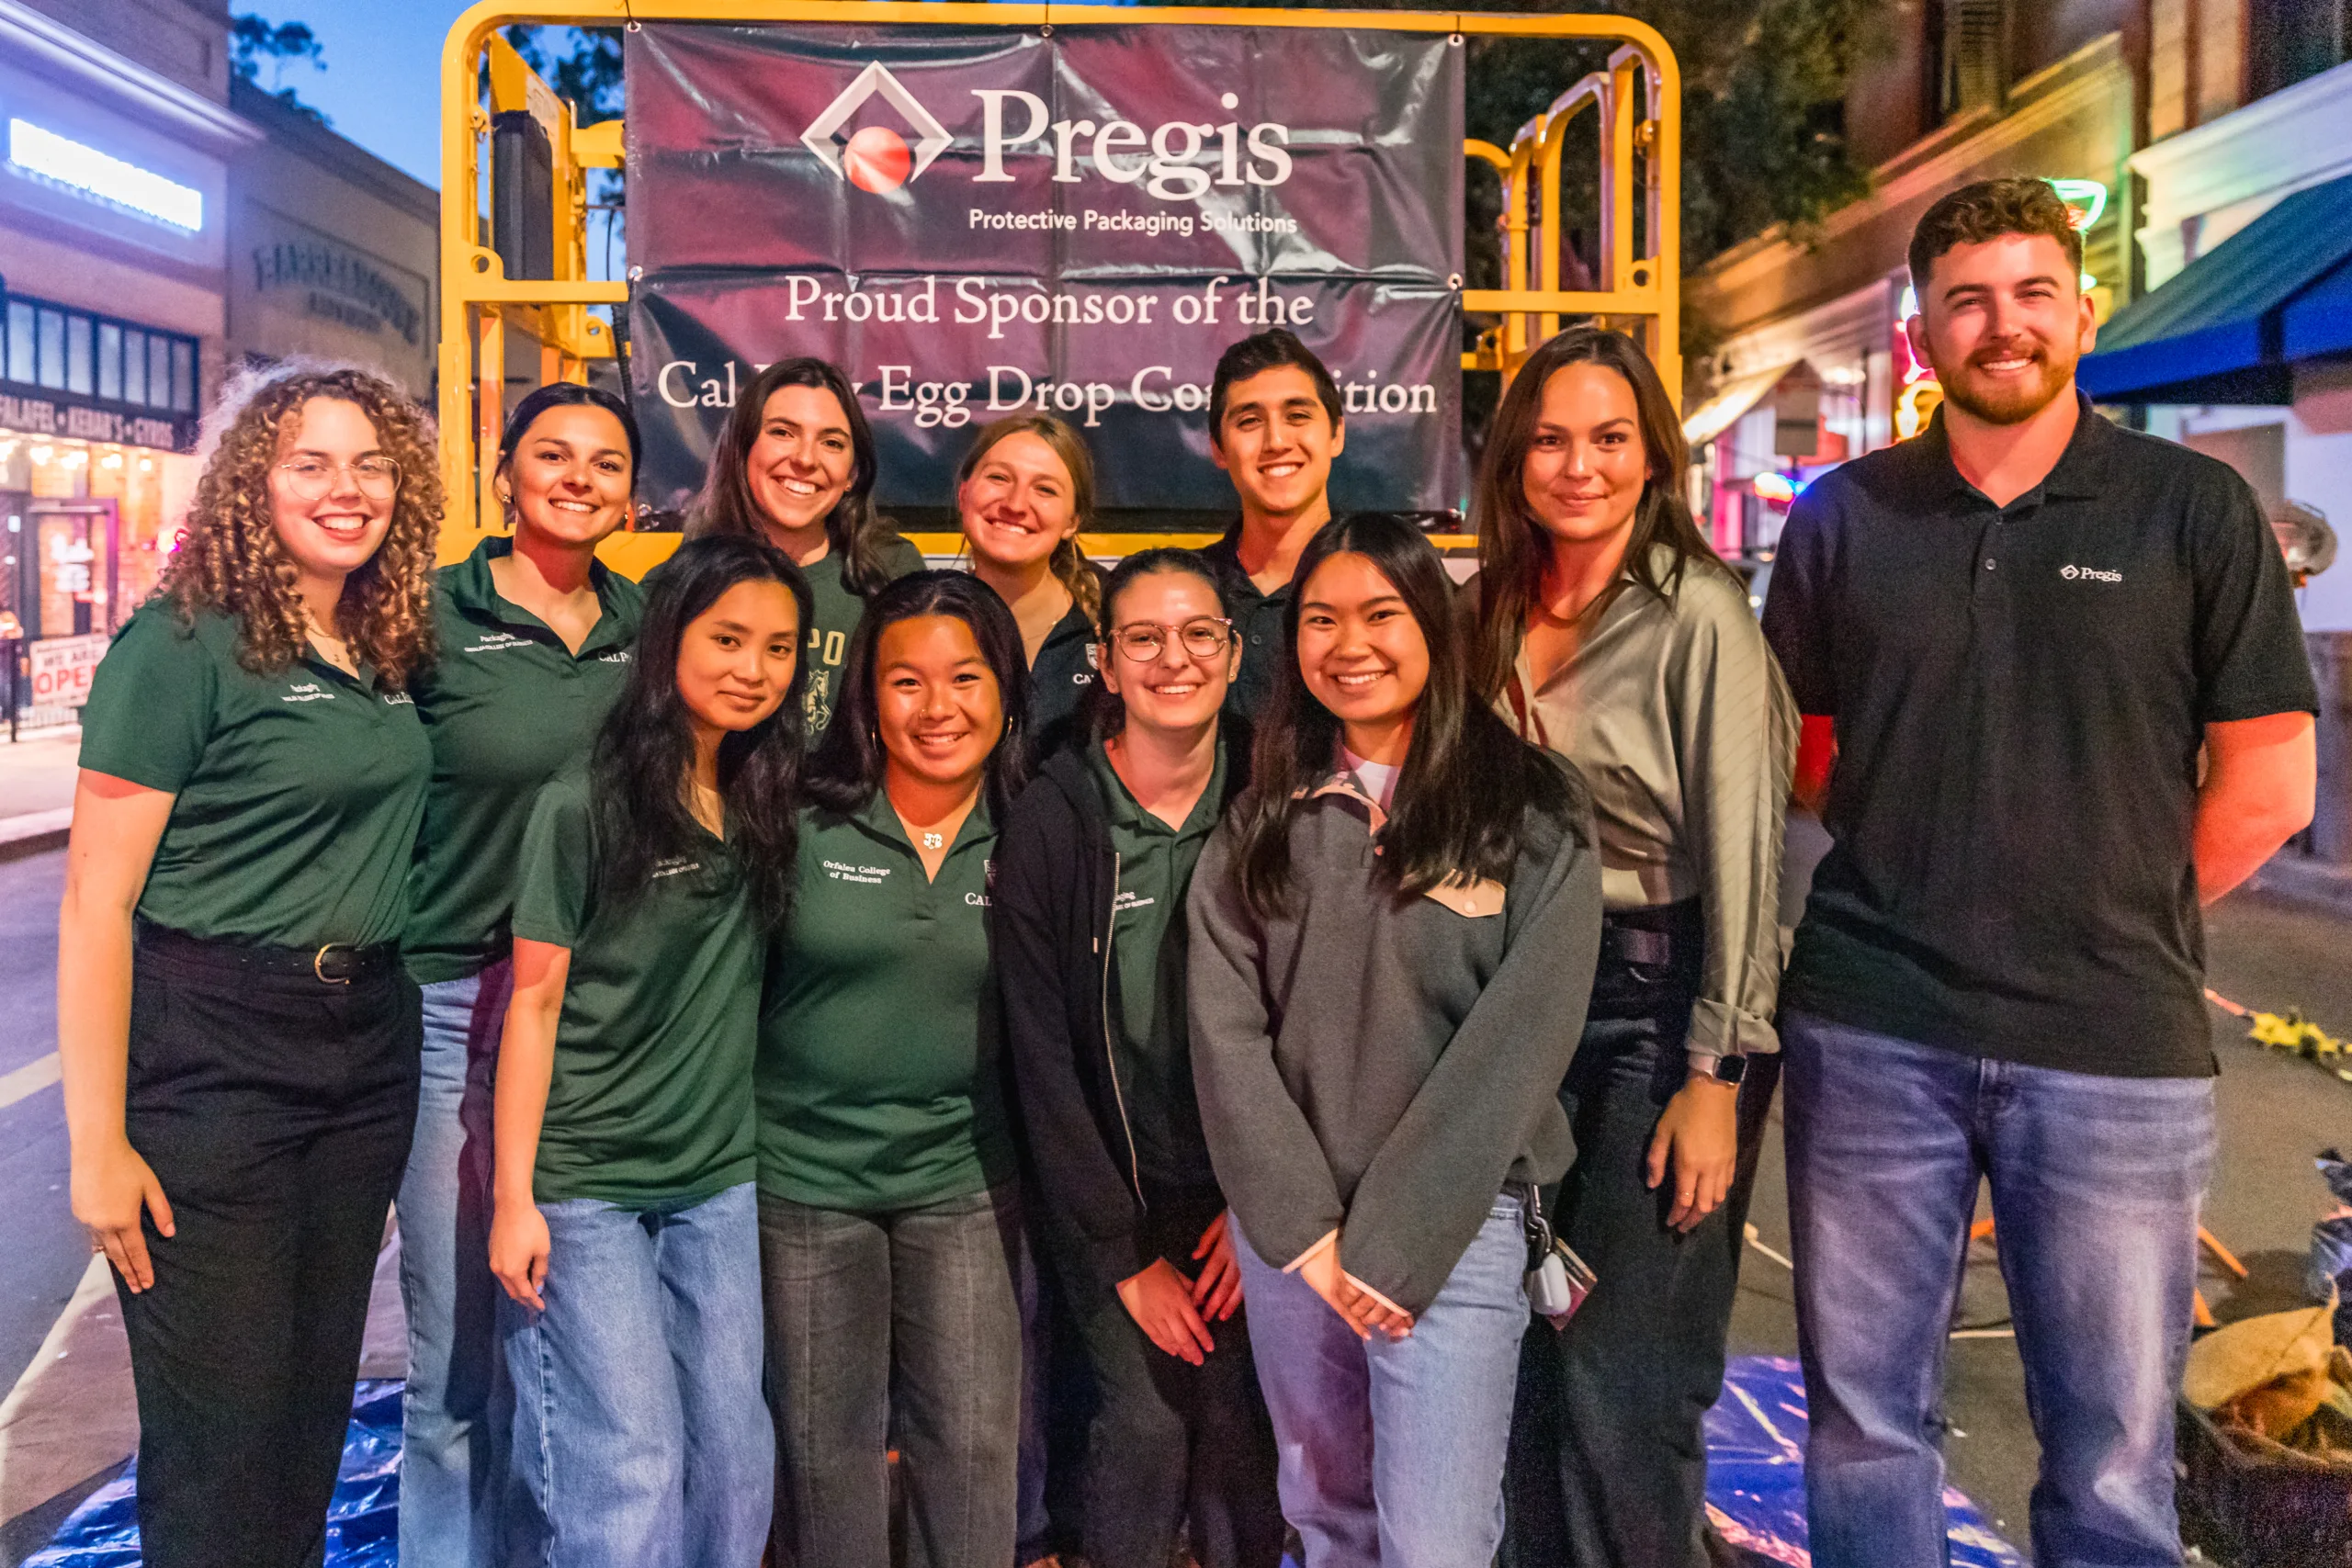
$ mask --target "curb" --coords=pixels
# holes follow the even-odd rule
[[[63,849],[67,844],[72,817],[71,807],[0,818],[0,863]]]

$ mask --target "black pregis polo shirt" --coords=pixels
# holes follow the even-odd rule
[[[2167,442],[2112,426],[2084,401],[2075,435],[2042,484],[1997,508],[1954,468],[1941,415],[1921,437],[1848,464],[1813,484],[1791,510],[1762,621],[1803,713],[1833,718],[1838,750],[1824,818],[1835,845],[1817,871],[1781,994],[1783,1006],[1849,1025],[1980,1056],[2111,1076],[2205,1076],[2213,1070],[2202,992],[2203,937],[2190,845],[2203,726],[2317,706],[2284,560],[2248,487],[2226,465]]]
[[[1252,722],[1260,717],[1272,699],[1283,663],[1292,656],[1286,617],[1296,582],[1286,583],[1269,592],[1260,591],[1240,561],[1238,548],[1242,525],[1237,517],[1223,538],[1200,552],[1216,573],[1219,590],[1241,646],[1241,664],[1228,689],[1225,713]]]

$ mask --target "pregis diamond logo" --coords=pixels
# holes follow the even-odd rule
[[[918,176],[952,143],[953,137],[884,65],[875,61],[804,130],[801,141],[828,168],[854,186],[875,194],[889,194]],[[885,125],[867,125],[842,141],[837,133],[870,98],[877,96],[896,112],[918,136],[911,150],[903,137]]]

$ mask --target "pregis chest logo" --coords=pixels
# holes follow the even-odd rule
[[[1055,118],[1044,99],[1020,89],[969,89],[980,107],[982,166],[971,183],[1014,183],[1003,162],[1009,149],[1030,149],[1052,153],[1055,183],[1078,185],[1091,175],[1117,185],[1137,185],[1157,200],[1195,200],[1215,187],[1277,186],[1287,183],[1294,170],[1288,126],[1278,123],[1166,121],[1149,130],[1129,119]],[[955,138],[880,62],[873,62],[803,131],[801,141],[841,179],[862,190],[885,196],[919,178]],[[868,124],[844,137],[842,130],[869,100],[878,96],[916,133],[913,144],[887,125]],[[1226,92],[1219,102],[1227,112],[1238,107],[1238,96]]]

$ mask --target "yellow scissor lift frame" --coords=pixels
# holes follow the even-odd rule
[[[444,47],[439,421],[447,508],[439,554],[445,562],[463,558],[500,517],[487,464],[502,435],[509,334],[538,344],[539,381],[584,380],[588,360],[614,355],[612,333],[589,307],[627,305],[628,284],[587,276],[587,170],[623,166],[622,120],[583,128],[497,33],[507,25],[631,26],[643,23],[922,25],[1033,28],[1081,25],[1348,28],[1475,36],[1617,40],[1607,68],[1577,82],[1516,133],[1509,149],[1469,139],[1464,153],[1493,165],[1502,181],[1503,288],[1461,290],[1463,310],[1502,317],[1462,359],[1464,368],[1511,374],[1566,315],[1599,317],[1642,340],[1679,405],[1680,85],[1676,60],[1663,38],[1644,23],[1619,16],[996,4],[895,0],[569,0],[530,7],[483,0],[454,23]],[[530,109],[551,141],[555,279],[510,280],[485,238],[481,187],[492,111]],[[1560,190],[1567,130],[1587,107],[1600,120],[1600,222],[1595,288],[1563,290]],[[676,534],[616,535],[601,553],[618,569],[638,575],[675,548]],[[1117,555],[1159,544],[1201,545],[1214,536],[1121,533],[1087,536],[1089,553]],[[961,542],[956,535],[913,535],[925,554],[952,555]],[[1470,535],[1436,535],[1432,542],[1453,549],[1475,544]],[[478,90],[487,51],[490,106]],[[1637,186],[1646,209],[1636,224]]]

